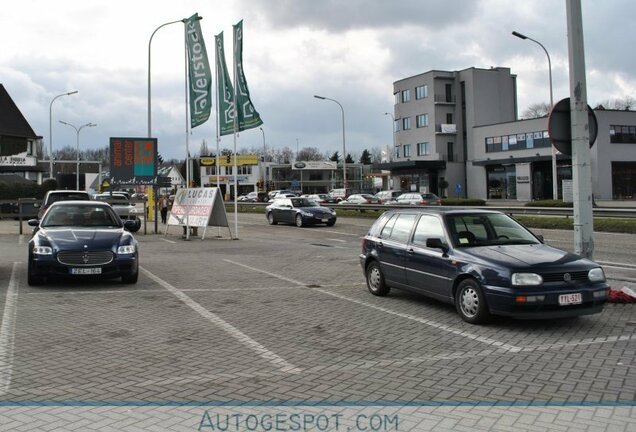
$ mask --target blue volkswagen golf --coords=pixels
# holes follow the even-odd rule
[[[463,320],[475,324],[487,321],[491,315],[503,315],[516,318],[535,319],[572,317],[600,312],[607,300],[609,289],[603,270],[597,263],[574,254],[546,245],[543,241],[508,215],[497,211],[436,209],[388,210],[374,223],[363,240],[360,260],[369,291],[376,296],[386,296],[392,288],[413,291],[454,305]]]

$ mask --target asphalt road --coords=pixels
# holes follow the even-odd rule
[[[608,304],[601,314],[568,320],[524,321],[501,318],[486,326],[473,326],[462,321],[451,306],[397,290],[384,299],[368,294],[358,260],[360,239],[371,223],[371,219],[343,218],[333,227],[268,226],[263,215],[239,214],[238,240],[232,240],[227,229],[208,228],[205,239],[182,240],[180,227],[172,227],[167,235],[139,235],[142,274],[137,285],[123,285],[116,281],[56,282],[36,288],[26,285],[26,237],[5,228],[0,235],[0,417],[15,430],[73,430],[92,425],[99,430],[209,430],[206,415],[210,407],[236,413],[236,404],[256,416],[264,416],[262,404],[283,413],[333,410],[356,415],[372,406],[390,420],[401,416],[401,428],[390,422],[368,430],[621,430],[636,430],[636,305]],[[634,235],[595,234],[595,260],[602,262],[613,287],[636,286]],[[552,245],[572,250],[572,232],[538,231]],[[234,214],[227,215],[234,232]],[[349,417],[356,430],[365,429]]]

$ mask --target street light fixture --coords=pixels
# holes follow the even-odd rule
[[[345,190],[346,194],[347,184],[346,161],[346,156],[345,133],[345,119],[344,110],[341,104],[337,100],[322,96],[314,95],[315,98],[323,100],[328,100],[336,103],[340,107],[342,114],[342,133],[343,155],[343,183]]]
[[[152,40],[156,32],[160,29],[168,25],[178,23],[185,23],[187,19],[178,20],[165,23],[156,28],[151,35],[148,45],[148,87],[147,91],[148,95],[148,105],[147,109],[148,121],[148,138],[152,137],[151,132],[151,46]]]
[[[86,127],[94,127],[98,125],[93,123],[88,123],[83,125],[78,128],[72,124],[62,121],[58,121],[61,123],[68,126],[72,127],[76,131],[77,137],[77,151],[76,156],[77,160],[76,175],[76,190],[79,190],[79,180],[80,166],[79,143],[79,134],[82,129]]]
[[[544,45],[534,39],[527,36],[516,31],[513,31],[511,34],[523,40],[527,39],[534,42],[540,46],[544,51],[547,57],[548,62],[549,76],[550,102],[550,108],[552,109],[554,105],[553,100],[553,92],[552,75],[551,60],[548,52]],[[557,167],[556,150],[554,146],[551,146],[552,152],[552,166],[553,188],[553,199],[557,200],[558,198]]]
[[[73,95],[78,93],[78,91],[71,91],[71,92],[60,94],[56,96],[51,100],[49,114],[50,114],[49,119],[49,156],[50,166],[49,177],[54,179],[53,170],[53,158],[52,153],[53,149],[52,130],[52,106],[54,101],[59,98],[63,96]]]

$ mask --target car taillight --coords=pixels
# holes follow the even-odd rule
[[[428,201],[426,200],[421,200],[420,203],[422,205],[427,205],[428,203]]]

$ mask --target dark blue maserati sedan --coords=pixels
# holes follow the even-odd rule
[[[402,209],[385,212],[372,226],[363,239],[360,260],[369,291],[376,296],[386,296],[392,287],[416,292],[454,305],[461,318],[470,323],[483,323],[492,315],[504,315],[517,318],[536,319],[570,317],[601,312],[608,298],[609,288],[602,268],[597,263],[574,254],[544,244],[542,237],[537,236],[507,215],[498,211],[459,209]]]
[[[62,276],[76,278],[90,276],[105,278],[121,278],[123,283],[134,284],[138,279],[139,254],[137,241],[129,231],[134,228],[135,221],[131,220],[122,221],[109,204],[97,201],[60,201],[52,204],[47,210],[41,220],[33,219],[28,221],[29,225],[34,227],[34,234],[28,244],[28,267],[27,281],[29,285],[37,285],[49,278]]]
[[[335,211],[329,207],[321,206],[316,202],[308,198],[296,197],[285,197],[281,198],[275,198],[273,202],[267,207],[265,213],[267,221],[270,225],[274,225],[280,222],[295,224],[296,226],[301,227],[308,225],[324,224],[327,226],[332,226],[336,223],[337,217]]]

